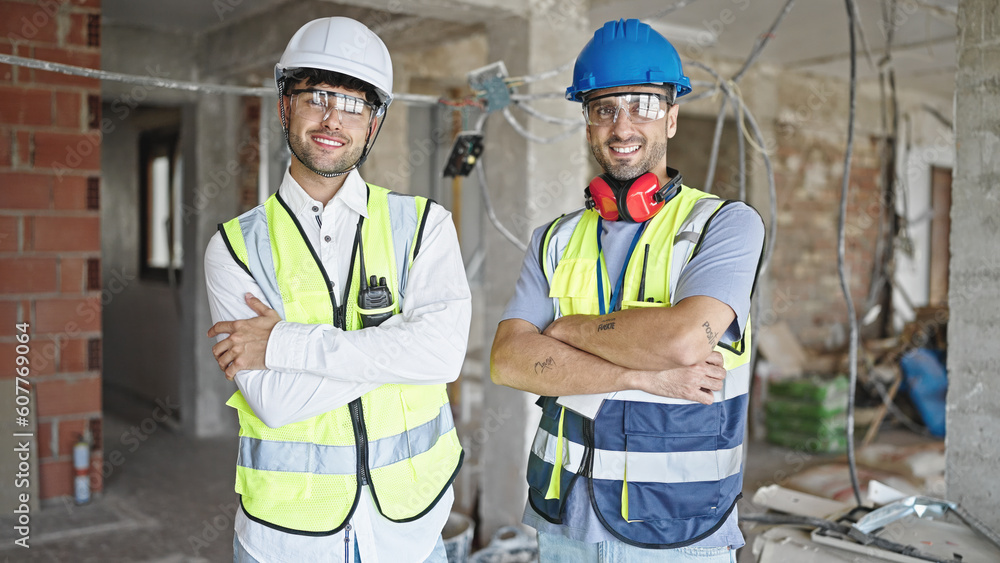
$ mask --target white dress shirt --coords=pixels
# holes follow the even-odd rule
[[[449,212],[439,205],[431,205],[419,252],[408,274],[405,294],[401,298],[401,312],[377,327],[348,332],[328,324],[277,323],[270,335],[265,356],[266,370],[240,371],[234,379],[247,402],[266,425],[273,428],[303,420],[341,407],[385,383],[418,384],[442,384],[457,379],[466,353],[471,311],[471,296],[454,226]],[[451,486],[428,514],[409,523],[393,523],[377,512],[367,485],[347,528],[336,534],[320,537],[287,534],[252,521],[240,509],[235,522],[236,533],[245,550],[261,562],[344,561],[345,540],[357,541],[363,563],[423,561],[430,554],[447,519],[454,497]],[[366,184],[356,169],[348,174],[343,186],[326,206],[312,199],[286,171],[278,191],[302,227],[334,285],[338,305],[343,303],[359,214],[367,215]],[[206,247],[205,266],[209,302],[213,323],[257,316],[245,303],[244,294],[249,292],[263,300],[264,296],[255,281],[237,264],[217,232]]]

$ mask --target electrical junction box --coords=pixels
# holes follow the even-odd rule
[[[467,76],[470,88],[479,95],[483,96],[487,112],[491,113],[501,110],[510,104],[512,89],[507,85],[508,72],[502,60],[469,72]]]

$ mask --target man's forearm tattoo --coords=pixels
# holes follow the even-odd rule
[[[607,330],[611,330],[615,329],[615,319],[616,318],[612,317],[598,324],[597,332],[599,332]]]
[[[710,346],[714,347],[717,342],[719,334],[713,331],[709,323],[706,321],[702,326],[704,327],[708,341]]]
[[[536,362],[534,367],[535,373],[539,375],[543,373],[548,369],[554,368],[556,364],[552,357],[548,357],[544,362]]]

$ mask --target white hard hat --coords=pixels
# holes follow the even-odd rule
[[[293,35],[275,68],[275,80],[281,96],[281,82],[286,70],[301,68],[313,68],[333,71],[357,78],[373,86],[385,107],[392,102],[393,71],[389,52],[382,40],[362,23],[346,17],[329,17],[314,20],[304,25]]]

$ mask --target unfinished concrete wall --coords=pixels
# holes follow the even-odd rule
[[[995,529],[1000,529],[1000,497],[994,472],[988,469],[1000,466],[1000,417],[997,405],[1000,401],[1000,364],[994,343],[1000,304],[1000,223],[998,219],[1000,174],[1000,119],[996,110],[1000,105],[1000,3],[996,0],[963,0],[959,5],[958,71],[956,77],[956,135],[957,157],[952,191],[951,254],[949,287],[948,378],[946,473],[949,500],[959,502]]]
[[[185,254],[199,258],[186,265],[185,275],[190,274],[191,283],[186,297],[191,306],[185,320],[193,370],[184,376],[191,378],[185,397],[184,409],[191,409],[195,425],[193,432],[199,436],[236,435],[238,425],[235,413],[224,404],[236,389],[235,384],[226,380],[215,361],[211,351],[214,341],[204,336],[212,324],[204,278],[204,250],[220,223],[239,215],[241,198],[237,188],[240,184],[243,171],[240,165],[240,140],[234,132],[239,131],[243,114],[243,105],[240,97],[200,94],[194,118],[195,124],[192,132],[197,160],[193,181],[194,189],[185,193],[186,208],[193,209],[185,225]]]
[[[529,143],[507,124],[500,115],[494,115],[487,124],[484,156],[490,192],[499,218],[519,239],[526,242],[533,228],[583,204],[581,191],[588,177],[589,167],[583,131],[553,144]],[[474,443],[466,446],[479,449],[483,462],[480,504],[480,528],[484,537],[489,537],[498,526],[520,523],[527,494],[527,486],[524,478],[528,448],[540,415],[532,394],[489,384],[487,374],[483,417],[491,423]],[[489,23],[489,60],[503,60],[512,76],[542,72],[560,66],[577,53],[593,32],[586,17],[589,1],[540,7],[526,19],[514,18]],[[513,291],[524,255],[488,225],[485,238],[488,262],[485,266],[485,342],[491,344],[497,323]],[[556,99],[533,103],[539,110],[566,118],[579,116],[579,106]],[[569,72],[531,85],[525,92],[549,92],[563,90],[569,81]],[[558,133],[558,128],[525,118],[520,112],[515,112],[536,136],[548,137]]]

